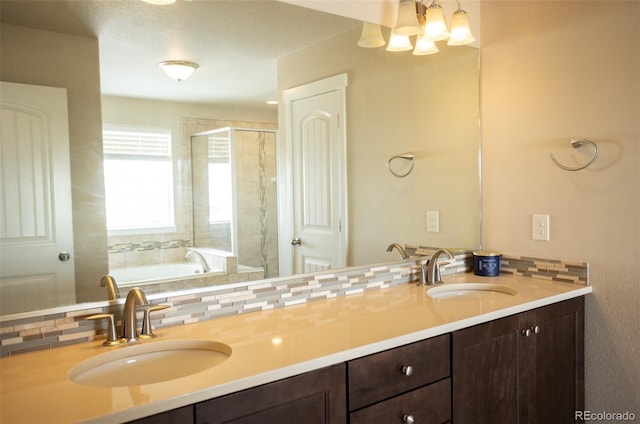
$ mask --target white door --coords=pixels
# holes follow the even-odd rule
[[[14,313],[57,306],[63,304],[75,303],[75,292],[70,178],[68,121],[66,89],[2,82],[0,86],[1,106],[0,163],[2,167],[0,174],[0,293],[2,314]]]
[[[307,273],[346,266],[347,239],[346,216],[346,164],[345,121],[344,117],[346,76],[344,74],[291,90],[286,97],[288,101],[291,151],[291,194],[293,227],[291,241],[294,273]]]

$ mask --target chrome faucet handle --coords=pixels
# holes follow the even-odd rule
[[[447,249],[437,249],[433,254],[427,263],[426,284],[436,284],[441,283],[440,265],[443,264],[443,265],[449,263],[438,263],[438,259],[440,255],[446,255],[450,259],[455,259],[452,253]]]
[[[114,314],[106,313],[102,314],[98,314],[85,317],[86,320],[93,320],[108,319],[108,329],[106,335],[106,339],[103,345],[106,346],[112,346],[120,344],[126,342],[126,339],[118,337],[116,329],[115,324]]]
[[[424,265],[420,265],[420,273],[419,278],[417,284],[419,286],[427,286],[428,284],[427,271],[428,273],[428,261],[429,263],[428,259],[427,261]]]
[[[120,298],[119,288],[116,282],[114,277],[110,275],[106,275],[101,278],[100,283],[100,287],[107,287],[108,295],[108,300],[116,300]]]
[[[149,303],[142,289],[138,287],[133,287],[127,294],[122,314],[122,324],[121,337],[127,340],[127,342],[134,342],[138,339],[137,326],[137,307],[141,305],[148,305]]]
[[[434,264],[435,268],[435,280],[434,278],[433,284],[442,284],[443,282],[441,278],[441,271],[440,267],[444,265],[448,265],[451,263],[449,262],[438,262]]]
[[[141,333],[139,338],[154,338],[157,336],[153,333],[150,316],[151,312],[167,309],[171,305],[158,305],[146,304],[138,307],[138,309],[143,311],[143,321]]]

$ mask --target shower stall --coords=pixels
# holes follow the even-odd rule
[[[193,247],[203,251],[236,258],[237,272],[262,269],[266,278],[278,276],[278,259],[276,181],[276,142],[277,132],[273,130],[226,127],[193,134],[191,138],[193,234]]]

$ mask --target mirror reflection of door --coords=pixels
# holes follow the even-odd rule
[[[73,253],[73,233],[70,213],[54,213],[54,211],[71,211],[71,198],[67,98],[66,89],[2,82],[1,132],[0,143],[2,173],[0,180],[0,259],[1,313],[6,314],[50,307],[75,302],[75,283]]]
[[[291,100],[291,112],[293,207],[293,273],[314,272],[346,266],[346,210],[345,195],[346,189],[344,119],[345,85],[327,90],[325,84],[342,83],[342,75],[316,83],[301,87],[300,96]]]

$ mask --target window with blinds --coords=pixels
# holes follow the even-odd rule
[[[223,133],[223,135],[213,135],[208,138],[208,170],[209,180],[208,184],[209,188],[209,222],[213,224],[228,223],[232,221],[233,213],[233,187],[231,162],[230,153],[230,136],[228,132]]]
[[[103,141],[107,230],[130,233],[156,231],[158,232],[175,231],[173,188],[173,171],[171,139],[171,130],[164,129],[129,127],[120,127],[106,124],[103,129]]]

